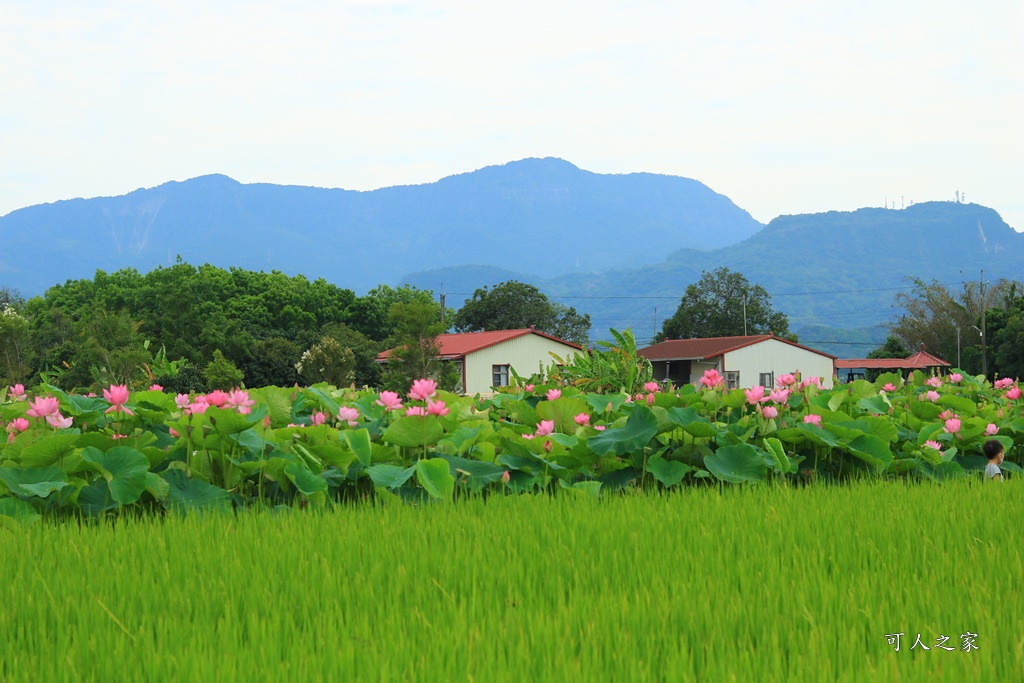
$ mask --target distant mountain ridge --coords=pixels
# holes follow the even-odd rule
[[[597,274],[574,274],[529,281],[559,301],[592,315],[598,335],[601,327],[632,328],[640,341],[649,340],[665,318],[673,314],[687,285],[697,281],[702,271],[725,266],[764,286],[773,297],[773,305],[789,315],[791,328],[816,347],[844,357],[865,355],[870,345],[847,348],[835,340],[884,340],[886,324],[899,313],[892,306],[894,293],[908,287],[906,276],[945,282],[954,291],[962,280],[979,280],[984,269],[986,280],[1021,279],[1024,262],[1024,234],[1015,232],[994,210],[979,205],[929,201],[902,209],[865,208],[858,211],[782,216],[771,221],[765,228],[742,242],[710,251],[676,250],[663,260],[640,268],[613,269]],[[479,268],[456,268],[410,274],[404,281],[419,286],[458,285],[463,292],[486,282]],[[454,307],[461,305],[460,297],[450,296],[447,302]],[[856,331],[851,334],[836,334],[840,330]]]
[[[128,267],[144,271],[172,262],[179,253],[185,261],[321,277],[360,293],[380,283],[395,283],[406,273],[476,262],[509,267],[539,277],[551,277],[576,270],[591,271],[646,263],[666,248],[716,248],[745,239],[764,227],[730,200],[693,179],[645,173],[607,175],[588,172],[558,158],[523,160],[448,177],[430,184],[390,187],[366,192],[266,184],[242,184],[222,175],[210,175],[111,197],[67,200],[20,209],[0,218],[0,284],[34,295],[59,282]]]
[[[188,262],[319,277],[361,293],[378,284],[409,284],[447,294],[447,306],[458,309],[476,288],[511,279],[532,283],[557,300],[592,315],[594,338],[604,338],[608,328],[632,328],[641,343],[649,339],[675,310],[684,291],[703,271],[725,266],[766,287],[803,341],[841,357],[864,355],[874,341],[884,340],[886,322],[896,316],[892,297],[910,276],[953,284],[965,279],[1020,278],[1024,255],[1024,234],[1016,233],[994,210],[974,204],[927,202],[900,209],[867,208],[846,212],[780,216],[764,227],[730,200],[692,179],[643,173],[608,175],[590,173],[557,158],[523,160],[448,177],[429,184],[385,188],[368,192],[266,184],[242,184],[222,175],[210,175],[114,197],[68,200],[21,209],[0,218],[0,287],[14,287],[29,297],[63,281],[131,267],[144,272],[181,256]],[[836,340],[862,346],[829,345]]]

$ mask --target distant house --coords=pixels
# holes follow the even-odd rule
[[[463,381],[463,394],[491,393],[492,388],[509,385],[513,368],[518,375],[526,377],[540,371],[554,362],[550,352],[563,357],[582,350],[582,347],[531,328],[523,329],[452,334],[443,334],[438,337],[441,360],[455,363],[460,370]],[[388,350],[379,354],[378,361],[386,363],[392,351]]]
[[[662,381],[667,380],[678,386],[688,383],[698,383],[706,370],[715,369],[723,375],[729,388],[749,387],[756,385],[774,387],[780,374],[799,372],[804,379],[813,376],[822,377],[822,385],[831,388],[833,381],[835,356],[768,334],[762,335],[669,340],[639,350],[639,354],[651,360],[655,379]]]
[[[944,368],[951,368],[950,364],[942,359],[926,352],[923,342],[918,352],[906,358],[871,358],[837,359],[835,363],[837,375],[841,381],[851,382],[855,379],[863,379],[867,370],[894,371],[899,372],[905,377],[915,370],[919,370],[929,373],[941,373]]]

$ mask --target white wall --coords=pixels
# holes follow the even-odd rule
[[[699,383],[705,372],[705,371],[718,368],[718,364],[717,360],[713,362],[708,362],[695,360],[691,362],[690,383],[700,386]]]
[[[568,362],[579,349],[531,333],[498,344],[467,355],[465,368],[466,380],[466,394],[471,395],[478,393],[487,394],[492,391],[492,365],[509,365],[521,376],[526,377],[545,369],[557,361],[548,353],[552,351]]]
[[[774,372],[776,383],[780,374],[800,372],[803,380],[815,375],[822,378],[822,386],[828,388],[833,387],[833,359],[777,340],[770,339],[725,354],[723,371],[740,371],[740,387],[750,387],[759,383],[760,373]]]

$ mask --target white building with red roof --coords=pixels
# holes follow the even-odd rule
[[[794,342],[768,334],[758,335],[669,340],[639,350],[638,354],[651,360],[655,379],[662,381],[669,381],[678,386],[688,383],[698,383],[706,370],[715,369],[723,375],[729,388],[750,387],[756,385],[774,387],[780,375],[799,372],[802,378],[821,377],[823,387],[833,387],[834,364],[836,357]]]
[[[520,329],[448,334],[439,335],[440,360],[455,363],[461,372],[463,380],[463,393],[470,395],[491,393],[494,387],[508,386],[513,370],[520,376],[526,377],[544,370],[554,362],[552,352],[564,358],[582,350],[580,346],[531,328]],[[378,361],[387,363],[391,350],[379,354]]]

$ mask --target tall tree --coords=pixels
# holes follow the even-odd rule
[[[788,317],[783,313],[773,310],[769,293],[759,284],[751,285],[743,275],[723,267],[711,272],[703,271],[698,282],[688,286],[674,315],[664,322],[662,330],[655,338],[655,342],[671,339],[677,339],[764,334],[773,333],[778,336],[787,336],[789,332]]]
[[[413,303],[432,304],[437,308],[439,317],[440,308],[433,298],[433,293],[428,290],[422,290],[406,285],[396,288],[384,284],[370,290],[365,296],[357,298],[350,306],[351,317],[346,321],[349,326],[374,341],[385,341],[396,332],[391,315],[392,307],[397,303],[409,304]]]
[[[922,343],[927,351],[955,365],[960,351],[962,369],[973,374],[981,372],[981,313],[984,308],[990,308],[1005,302],[1007,293],[1011,291],[1011,283],[1003,279],[985,289],[983,302],[980,282],[965,281],[959,291],[952,291],[938,281],[927,282],[919,278],[909,278],[913,288],[908,292],[899,292],[894,297],[895,306],[904,310],[889,331],[902,340],[909,349],[916,350]]]
[[[894,335],[889,335],[883,345],[873,350],[867,354],[867,358],[872,359],[903,359],[909,357],[912,353],[900,338]],[[872,382],[888,370],[868,369],[865,372],[865,379]]]
[[[434,303],[413,302],[408,303],[398,302],[391,307],[390,324],[395,331],[392,339],[395,344],[391,351],[383,379],[384,387],[391,390],[406,393],[415,379],[434,379],[443,390],[458,390],[461,386],[461,376],[451,364],[441,361],[438,337],[446,330],[440,320],[440,308]]]
[[[1001,377],[1011,377],[1024,378],[1024,298],[1021,294],[1021,285],[1017,282],[1011,282],[1005,291],[999,306],[987,310],[987,333],[991,341],[989,358],[994,362],[990,364],[990,370]]]
[[[541,331],[571,342],[586,346],[591,322],[588,314],[580,315],[575,308],[552,302],[534,286],[516,281],[506,281],[491,288],[485,287],[476,290],[472,296],[453,317],[452,324],[457,331],[463,332],[520,329],[532,326]]]
[[[31,374],[28,355],[30,349],[28,320],[17,311],[14,305],[6,303],[0,303],[0,384],[11,384],[24,382]]]

